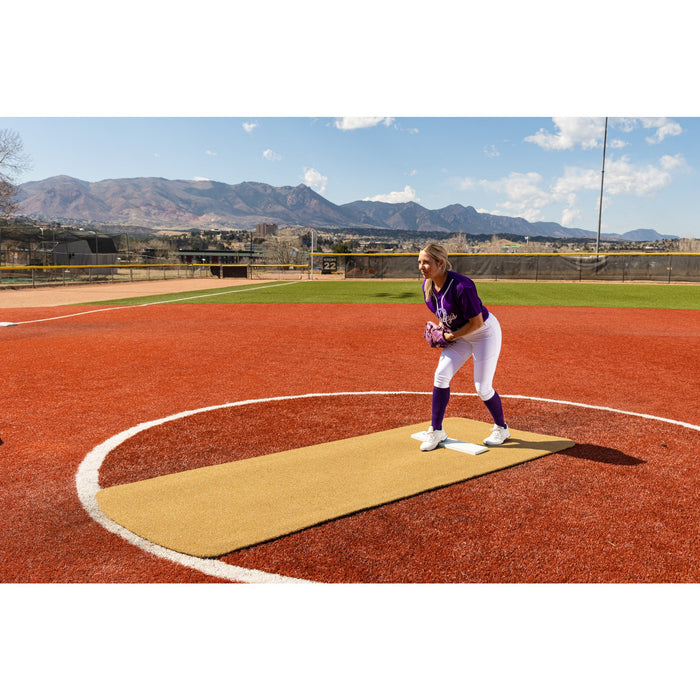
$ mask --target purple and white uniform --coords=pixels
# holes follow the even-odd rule
[[[488,311],[477,294],[476,286],[472,280],[449,269],[445,282],[438,293],[433,291],[426,305],[446,329],[454,332],[466,325],[470,319],[482,314],[484,325],[477,330],[457,339],[442,351],[434,379],[434,387],[441,389],[448,389],[455,374],[470,357],[474,357],[474,386],[479,397],[485,402],[489,402],[496,393],[492,385],[501,348],[502,338],[500,324],[494,315]]]
[[[447,280],[438,293],[434,292],[426,303],[431,312],[435,314],[443,327],[451,331],[455,331],[464,326],[471,319],[482,313],[484,322],[488,319],[489,313],[479,297],[474,282],[467,277],[450,270],[447,274]]]

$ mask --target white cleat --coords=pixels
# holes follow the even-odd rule
[[[432,425],[426,433],[425,440],[421,443],[420,448],[421,451],[430,451],[436,449],[440,443],[446,440],[448,436],[444,430],[433,430]]]
[[[497,446],[503,444],[510,436],[510,432],[507,426],[505,427],[494,425],[490,436],[483,440],[484,445],[491,446]]]

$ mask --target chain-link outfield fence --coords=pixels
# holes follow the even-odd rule
[[[164,279],[173,279],[189,277],[210,277],[211,273],[208,266],[160,265],[76,265],[72,266],[0,266],[0,287],[19,287],[27,286],[36,287],[93,283],[103,282],[110,283]]]
[[[307,279],[311,274],[309,265],[190,264],[176,264],[92,265],[55,266],[0,266],[0,288],[65,286],[79,284],[102,283],[115,283],[135,281],[180,279],[198,279],[215,277],[224,278],[245,278],[259,280],[294,279]]]
[[[450,260],[454,270],[473,279],[501,280],[647,282],[700,282],[700,253],[638,253],[580,254],[512,254],[450,254]],[[333,255],[317,253],[313,255],[314,273],[352,279],[419,279],[416,254]]]
[[[334,254],[314,253],[311,258],[313,265],[239,264],[142,264],[50,266],[0,266],[0,287],[34,287],[94,283],[113,283],[134,281],[216,277],[260,280],[343,279],[419,279],[416,254]],[[567,254],[514,254],[451,254],[450,259],[454,270],[474,279],[512,281],[570,281],[700,283],[700,253],[621,253],[577,255]]]

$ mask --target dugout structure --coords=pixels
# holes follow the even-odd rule
[[[180,249],[177,253],[181,263],[188,265],[208,265],[213,276],[229,278],[244,278],[248,276],[247,270],[253,256],[253,251],[212,251],[184,250]]]
[[[570,254],[543,253],[531,254],[512,253],[504,254],[453,254],[449,256],[454,270],[473,279],[551,281],[680,282],[700,282],[700,253],[640,253]],[[334,274],[349,279],[420,279],[417,264],[417,254],[343,254],[313,253],[314,268],[322,264],[328,268],[330,258],[335,259]]]
[[[52,252],[53,266],[103,266],[116,265],[118,258],[118,252],[113,238],[106,235],[89,232],[82,235],[75,234],[58,241]],[[89,270],[90,274],[95,275],[105,274],[104,269],[96,267]]]

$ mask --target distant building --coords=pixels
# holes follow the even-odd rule
[[[247,266],[264,259],[265,253],[260,249],[256,248],[252,250],[240,250],[236,251],[224,250],[201,250],[179,249],[178,256],[183,264],[209,265],[211,274],[218,277],[248,277]]]
[[[279,227],[275,224],[263,223],[256,225],[256,235],[261,236],[276,235]]]

